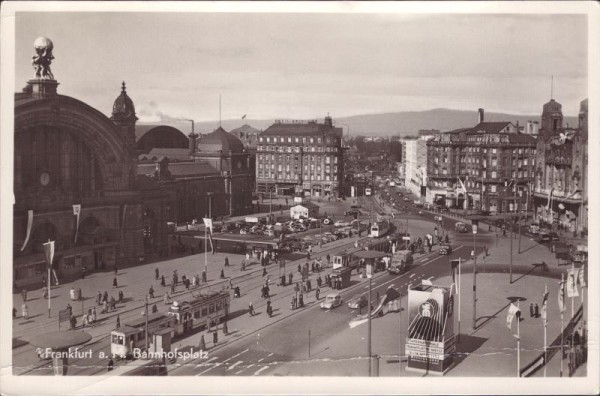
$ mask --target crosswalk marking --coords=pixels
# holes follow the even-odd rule
[[[267,367],[269,366],[264,366],[254,373],[254,376],[257,376],[258,375],[263,371],[269,368]]]
[[[238,361],[231,366],[227,369],[228,371],[233,369],[240,364],[244,362],[240,360],[241,361]]]
[[[199,366],[202,367],[207,365],[212,361],[219,358],[216,356],[211,358],[204,363]],[[211,365],[208,369],[196,375],[197,376],[199,376],[209,371],[215,367],[216,367],[215,365]]]

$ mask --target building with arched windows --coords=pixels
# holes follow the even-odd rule
[[[538,136],[536,165],[533,194],[535,210],[535,220],[570,231],[582,231],[588,228],[588,190],[587,173],[588,155],[587,151],[588,143],[587,121],[588,113],[588,99],[581,101],[578,120],[580,124],[575,128],[563,125],[562,105],[552,99],[543,106],[541,129]]]
[[[91,271],[138,260],[144,256],[141,225],[142,211],[139,192],[136,188],[136,156],[134,126],[136,121],[135,110],[123,84],[122,91],[115,101],[111,118],[77,99],[57,93],[58,81],[38,78],[29,81],[22,92],[15,94],[14,167],[14,194],[15,198],[13,227],[14,275],[15,284],[19,286],[40,280],[46,273],[46,265],[42,244],[50,240],[55,241],[54,269],[58,277],[79,274],[84,267]],[[74,204],[80,207],[79,217],[75,215]]]
[[[17,288],[40,284],[47,268],[42,243],[55,240],[55,254],[53,265],[57,278],[80,276],[83,270],[90,272],[116,266],[134,265],[154,256],[161,257],[169,253],[169,223],[186,223],[210,215],[214,218],[248,213],[252,210],[253,168],[250,156],[239,139],[220,128],[201,137],[193,132],[187,137],[177,129],[167,126],[136,126],[137,119],[133,100],[129,97],[124,81],[109,117],[81,101],[57,92],[58,83],[49,71],[51,56],[43,59],[45,71],[28,82],[23,91],[15,94],[13,249],[14,284]],[[51,40],[43,39],[43,43],[52,47]],[[150,156],[140,160],[140,153]]]

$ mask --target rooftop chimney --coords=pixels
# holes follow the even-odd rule
[[[478,119],[479,123],[483,123],[484,121],[484,110],[483,108],[479,108],[478,111]]]
[[[330,127],[334,126],[333,125],[332,119],[329,114],[329,112],[325,118],[325,120],[324,124]]]

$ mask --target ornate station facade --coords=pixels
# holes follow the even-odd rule
[[[49,39],[43,37],[36,40],[35,74],[22,91],[15,94],[14,153],[13,264],[15,288],[38,284],[48,274],[42,244],[50,240],[55,241],[54,269],[58,278],[77,276],[85,269],[89,272],[142,262],[153,255],[168,254],[168,224],[198,220],[210,213],[214,217],[249,213],[251,209],[253,171],[248,156],[240,140],[222,129],[198,138],[197,134],[190,135],[187,160],[170,161],[166,155],[150,161],[139,163],[140,146],[146,151],[172,141],[170,136],[177,133],[164,127],[167,139],[154,130],[153,135],[136,133],[137,113],[123,83],[110,118],[85,103],[57,92],[58,83],[50,71],[53,45]]]

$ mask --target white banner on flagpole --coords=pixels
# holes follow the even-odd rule
[[[577,297],[580,295],[579,294],[577,286],[577,281],[579,277],[578,273],[579,269],[572,268],[568,270],[568,271],[566,287],[566,292],[568,297],[572,298],[573,297]]]
[[[33,218],[33,210],[28,210],[28,219],[27,226],[26,237],[24,242],[20,250],[23,251],[25,248],[29,240],[31,234]]]
[[[74,242],[75,244],[77,241],[78,233],[78,229],[80,220],[81,204],[74,204],[73,207],[73,213],[76,217],[77,215],[76,224],[76,230]]]

